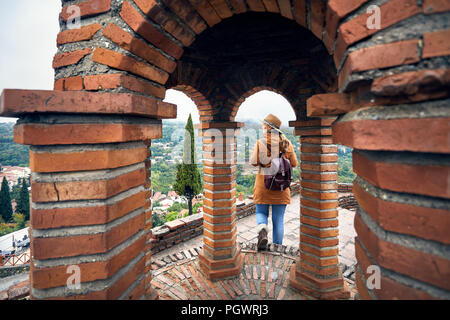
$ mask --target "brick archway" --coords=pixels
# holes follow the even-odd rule
[[[0,111],[1,115],[21,117],[15,128],[15,141],[32,146],[30,160],[33,173],[32,196],[32,248],[33,256],[31,284],[33,298],[139,298],[151,292],[150,256],[146,247],[150,205],[145,199],[149,190],[149,142],[161,136],[161,119],[176,117],[176,107],[162,102],[168,80],[180,63],[186,63],[186,51],[196,48],[195,42],[214,28],[230,24],[246,14],[274,15],[267,27],[281,32],[289,30],[283,27],[291,22],[309,32],[289,32],[296,36],[313,34],[319,45],[306,48],[321,64],[312,66],[311,77],[318,86],[299,106],[296,122],[290,123],[317,158],[309,164],[317,168],[313,181],[320,196],[327,184],[322,179],[327,169],[327,147],[337,142],[354,148],[357,198],[362,208],[355,220],[357,230],[358,288],[362,298],[448,298],[449,287],[448,192],[444,173],[448,173],[448,81],[448,5],[440,1],[390,0],[380,5],[381,25],[379,29],[367,27],[368,9],[375,1],[242,0],[196,1],[166,0],[159,2],[140,0],[88,0],[84,1],[64,1],[57,53],[53,62],[55,73],[55,91],[3,91]],[[332,218],[322,215],[324,209],[318,207],[319,217],[302,222],[314,233],[308,250],[316,269],[298,273],[294,278],[319,297],[340,289],[339,279],[323,273],[328,266],[330,227],[325,226]],[[240,126],[232,121],[233,110],[226,101],[232,95],[226,86],[212,86],[216,91],[215,102],[206,94],[216,109],[204,119],[203,128],[235,129]],[[82,288],[74,293],[65,287],[67,265],[80,265]],[[369,264],[380,265],[382,289],[369,289],[366,284]],[[81,15],[81,29],[67,29],[70,14],[66,9],[73,4],[79,5]],[[412,182],[419,173],[424,181],[431,178],[440,188]],[[272,69],[273,79],[288,77],[293,73]],[[292,85],[293,90],[304,88],[300,79]],[[291,71],[305,64],[305,60],[300,59]],[[321,59],[322,46],[329,55]],[[391,172],[399,172],[393,180]],[[270,59],[277,58],[273,50]],[[328,201],[320,199],[319,206]]]

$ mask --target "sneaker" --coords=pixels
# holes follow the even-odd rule
[[[268,230],[267,225],[263,224],[259,224],[257,227],[258,233],[258,239],[257,246],[258,250],[264,250],[267,248],[268,238]]]

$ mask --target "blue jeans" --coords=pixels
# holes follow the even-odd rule
[[[287,204],[278,204],[280,205],[275,204],[269,205],[271,204],[256,204],[256,218],[257,224],[264,224],[268,225],[269,207],[272,206],[272,214],[273,236],[273,243],[281,245],[283,240],[284,232],[284,215],[286,208]]]

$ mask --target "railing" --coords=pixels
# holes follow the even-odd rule
[[[14,266],[20,264],[28,264],[30,261],[30,254],[29,252],[25,252],[17,255],[16,254],[10,255],[6,257],[0,256],[0,266]]]

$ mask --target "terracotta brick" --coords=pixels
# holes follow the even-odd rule
[[[326,23],[324,39],[324,43],[330,53],[332,49],[336,36],[338,25],[340,20],[350,13],[355,10],[363,4],[369,0],[349,0],[345,1],[335,0],[330,0],[327,5],[326,18]]]
[[[70,77],[65,79],[64,85],[64,89],[67,91],[79,91],[83,90],[83,80],[81,76],[78,76],[74,77]]]
[[[83,171],[116,168],[141,162],[146,159],[146,148],[137,148],[133,149],[104,150],[92,151],[87,151],[66,153],[48,152],[38,153],[30,150],[30,167],[33,172],[56,172]]]
[[[300,137],[301,143],[320,144],[334,144],[333,139],[334,138],[330,137],[324,136],[326,137]]]
[[[333,126],[333,138],[336,143],[345,145],[356,149],[371,150],[380,150],[425,152],[450,153],[450,148],[447,135],[448,129],[448,119],[444,118],[423,118],[421,119],[402,119],[380,120],[358,120],[339,123]]]
[[[450,45],[448,40],[450,37],[450,29],[444,30],[426,33],[423,34],[424,47],[423,49],[422,58],[427,58],[439,56],[445,56],[450,55]]]
[[[112,41],[124,49],[129,51],[146,60],[150,63],[168,72],[173,72],[176,67],[176,63],[174,61],[167,58],[156,50],[148,46],[145,42],[134,37],[120,27],[113,23],[111,23],[103,30],[103,34]]]
[[[86,90],[90,90],[94,91],[108,89],[114,89],[120,86],[120,82],[122,75],[120,74],[102,74],[100,75],[89,75],[84,77],[84,85]]]
[[[278,5],[280,12],[280,13],[282,16],[292,20],[294,19],[293,14],[291,8],[291,1],[289,0],[278,0]]]
[[[197,10],[198,14],[203,18],[210,27],[214,26],[222,20],[216,12],[213,7],[208,1],[196,0],[189,0],[189,1],[193,7]]]
[[[54,298],[57,300],[68,300],[66,299],[75,300],[117,300],[133,283],[136,279],[136,274],[141,274],[144,272],[145,264],[145,259],[143,258],[130,270],[121,278],[117,281],[110,287],[104,290],[91,292],[85,295],[78,295],[66,297],[60,297]]]
[[[158,69],[147,63],[140,61],[128,56],[109,50],[101,48],[96,48],[92,58],[94,62],[96,62],[107,65],[114,68],[130,72],[156,82],[163,84],[167,81],[168,77],[167,73]]]
[[[359,295],[361,300],[372,300],[372,298],[366,286],[364,281],[361,277],[360,273],[357,269],[355,272],[355,280],[358,292]]]
[[[97,254],[107,252],[120,243],[140,230],[144,225],[144,214],[141,214],[133,218],[106,232],[97,234],[61,237],[43,238],[33,238],[31,245],[33,252],[34,259],[42,260],[65,257],[71,257],[81,255]]]
[[[59,79],[55,81],[54,86],[54,90],[56,90],[63,91],[64,89],[64,83],[65,79],[63,78],[61,79]]]
[[[300,166],[301,170],[307,170],[323,172],[337,172],[338,168],[338,164],[331,164],[311,163],[306,163],[302,161],[301,160]]]
[[[379,239],[365,224],[358,215],[355,215],[355,229],[361,241],[374,259],[380,266],[408,276],[421,281],[429,283],[446,290],[450,289],[450,282],[441,280],[449,278],[450,266],[449,260],[438,256],[402,246]]]
[[[280,10],[278,6],[277,0],[262,0],[267,12],[277,13],[281,11]]]
[[[317,94],[313,96],[307,100],[307,115],[311,117],[311,116],[315,116],[322,115],[332,112],[337,113],[345,113],[350,111],[352,107],[352,103],[348,94],[340,93],[328,93],[326,94]]]
[[[443,209],[428,208],[406,204],[387,201],[372,196],[356,183],[354,183],[353,190],[355,197],[359,204],[371,217],[375,221],[385,230],[403,234],[408,234],[429,240],[450,244],[450,235],[447,231],[450,226],[447,217],[447,211]]]
[[[97,23],[86,26],[82,27],[79,29],[71,29],[60,32],[57,36],[57,44],[60,45],[68,43],[91,40],[96,33],[103,27]]]
[[[319,190],[336,190],[337,188],[337,183],[334,181],[329,181],[323,183],[315,182],[310,182],[301,180],[301,187],[304,187]]]
[[[95,93],[82,91],[72,92],[37,90],[27,90],[5,89],[2,93],[0,104],[0,111],[3,116],[17,116],[27,113],[37,112],[44,113],[86,113],[109,114],[120,114],[137,115],[155,118],[176,117],[176,106],[150,97],[145,97],[127,93]]]
[[[151,137],[156,139],[161,137],[162,134],[160,125],[139,125],[105,124],[88,124],[90,125],[81,124],[43,125],[21,124],[14,127],[14,142],[27,145],[48,145],[71,144],[102,143],[107,143],[131,141],[137,141]]]
[[[446,0],[424,0],[422,5],[423,11],[426,14],[431,14],[439,12],[443,12],[450,11],[450,3]]]
[[[187,0],[163,0],[164,3],[185,23],[197,34],[199,34],[205,30],[207,26],[203,21],[194,8],[192,8]]]
[[[301,252],[300,255],[301,255],[301,259],[309,262],[317,266],[322,267],[327,267],[335,265],[339,264],[338,263],[338,258],[337,256],[333,257],[327,257],[320,259],[314,255],[310,254],[305,254]]]
[[[337,208],[338,204],[338,201],[330,201],[324,202],[326,201],[317,200],[315,201],[304,198],[303,199],[302,197],[301,202],[303,205],[318,209],[324,210],[327,209],[332,209]]]
[[[307,22],[306,13],[307,15],[306,8],[306,0],[292,0],[293,2],[293,12],[295,19],[297,23],[304,27],[307,27]]]
[[[339,244],[339,240],[337,237],[329,239],[316,239],[315,237],[311,237],[307,235],[303,234],[301,236],[301,242],[307,243],[310,244],[321,247],[337,246]]]
[[[121,74],[106,74],[102,75],[97,75],[85,76],[84,81],[85,89],[94,91],[106,89],[112,89],[116,88],[120,86],[129,90],[160,98],[163,99],[165,96],[165,88],[156,86],[152,83],[141,80],[134,77]]]
[[[299,136],[331,136],[332,132],[331,131],[331,127],[329,128],[309,128],[305,127],[303,128],[295,128],[294,131],[294,135]]]
[[[264,4],[263,4],[262,0],[246,0],[248,6],[250,10],[251,11],[260,12],[264,12],[265,10]]]
[[[329,220],[330,219],[324,220],[320,220],[312,219],[307,216],[304,215],[300,217],[301,224],[302,223],[308,225],[309,225],[320,228],[337,227],[338,225],[339,224],[337,219],[333,219]]]
[[[354,172],[372,184],[380,188],[393,191],[417,194],[439,197],[450,198],[450,191],[447,187],[448,183],[447,177],[450,176],[450,168],[445,166],[433,165],[413,165],[401,163],[390,163],[379,161],[376,162],[369,159],[359,152],[353,152],[353,166]]]
[[[405,96],[411,96],[420,93],[427,95],[432,87],[434,92],[439,90],[446,91],[446,87],[450,85],[450,69],[427,69],[425,70],[413,71],[376,78],[372,83],[370,88],[370,92],[378,96],[387,96],[392,97],[400,95]]]
[[[247,11],[247,6],[246,8],[245,0],[229,0],[230,4],[231,4],[233,9],[236,14],[243,13]]]
[[[336,228],[331,229],[327,230],[323,229],[311,228],[305,225],[301,225],[300,227],[300,231],[303,233],[316,237],[331,237],[338,236],[338,229]]]
[[[88,48],[84,49],[70,52],[67,52],[55,55],[52,66],[55,69],[74,64],[76,64],[84,57],[92,52],[92,48]]]
[[[338,199],[338,193],[336,192],[323,192],[316,190],[318,191],[313,191],[305,189],[302,189],[301,192],[302,195],[312,198],[316,199],[325,200],[331,200]]]
[[[315,256],[322,257],[330,257],[338,255],[338,249],[336,248],[324,250],[323,248],[320,250],[316,248],[300,243],[300,248],[301,250],[315,255]]]
[[[322,40],[322,34],[325,17],[326,3],[326,1],[322,0],[316,0],[310,2],[311,9],[310,16],[310,26],[311,30],[316,37],[321,40]]]
[[[141,169],[118,176],[109,180],[85,181],[62,182],[50,183],[44,183],[32,182],[32,198],[34,202],[49,202],[75,200],[100,199],[106,199],[116,194],[145,183],[145,173],[143,169]]]
[[[130,246],[108,260],[89,263],[83,263],[77,264],[80,269],[81,283],[89,282],[103,279],[107,279],[113,276],[116,272],[139,254],[143,249],[145,242],[145,237],[142,237]],[[55,287],[65,286],[69,275],[67,272],[67,266],[62,266],[46,268],[36,268],[32,263],[31,268],[32,286],[36,289],[45,289]]]
[[[373,293],[376,295],[378,299],[388,299],[393,300],[397,299],[404,300],[432,299],[436,299],[435,298],[419,290],[402,284],[385,276],[381,275],[380,284],[381,289],[373,288]],[[360,267],[363,271],[366,277],[371,276],[364,271],[367,270],[368,266],[373,265],[373,262],[368,258],[366,253],[359,243],[359,241],[355,241],[355,252],[358,263]]]
[[[129,2],[125,1],[122,6],[122,9],[120,15],[124,20],[133,30],[158,48],[177,59],[180,58],[183,52],[183,49],[170,39],[162,33],[155,27],[151,24],[137,11],[133,8]]]
[[[306,154],[302,152],[300,155],[300,160],[303,161],[309,161],[325,163],[328,162],[336,162],[338,161],[338,157],[337,155],[325,154]]]
[[[420,59],[418,55],[418,39],[413,39],[409,40],[377,45],[365,48],[352,52],[348,57],[342,69],[339,74],[339,86],[343,85],[348,77],[353,73],[374,69],[378,69],[418,62]]]
[[[336,181],[338,176],[337,173],[324,173],[322,174],[318,172],[316,173],[311,173],[301,172],[300,174],[302,179],[314,180],[319,181]]]
[[[381,15],[380,19],[381,29],[369,29],[367,26],[367,20],[374,13],[365,13],[356,17],[340,26],[334,57],[335,64],[339,65],[343,57],[348,46],[373,34],[390,26],[417,14],[421,11],[415,0],[392,0],[380,6]]]
[[[111,0],[88,0],[77,4],[80,10],[80,17],[83,17],[95,15],[106,12],[110,11],[111,7]],[[67,10],[69,6],[65,6],[62,10],[61,16],[63,21],[67,21],[73,14]]]
[[[185,46],[189,46],[194,41],[194,37],[180,24],[163,9],[154,0],[150,1],[144,0],[134,0],[137,6],[151,19],[172,35],[177,39]]]

